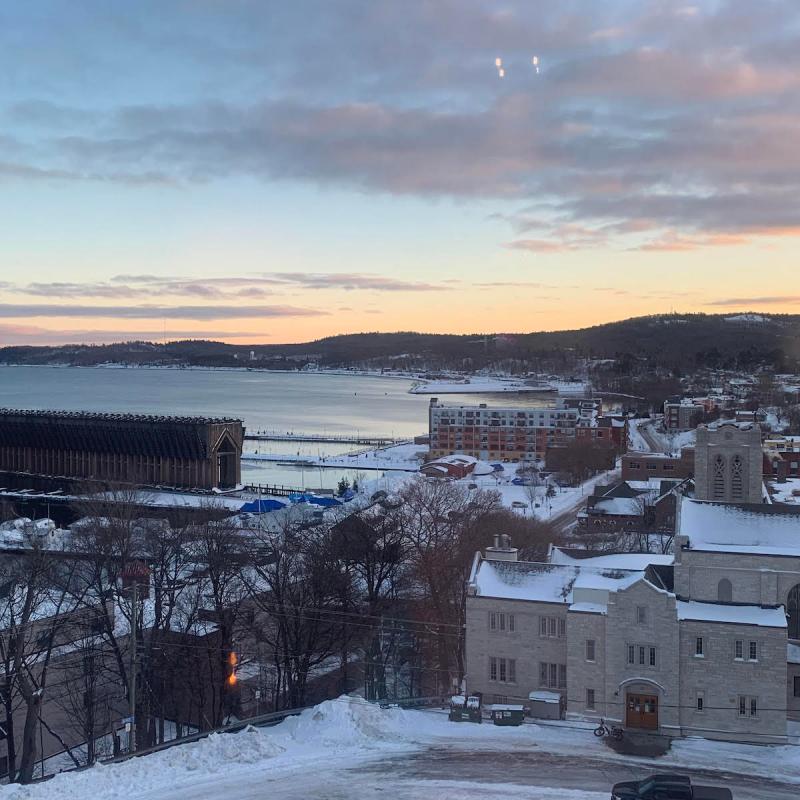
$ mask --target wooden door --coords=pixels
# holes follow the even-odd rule
[[[656,730],[658,729],[658,696],[635,693],[628,693],[626,699],[626,727]]]

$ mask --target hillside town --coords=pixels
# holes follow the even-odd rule
[[[789,746],[800,742],[800,450],[793,375],[727,381],[708,394],[666,398],[649,411],[592,392],[559,394],[532,405],[489,394],[470,404],[429,399],[427,431],[410,440],[363,441],[355,454],[317,459],[321,470],[356,460],[361,478],[334,491],[242,484],[242,463],[268,455],[270,435],[246,430],[241,420],[4,409],[0,414],[0,553],[4,573],[2,655],[6,774],[21,781],[174,743],[244,720],[285,714],[343,694],[382,704],[473,708],[472,718],[519,715],[519,719],[618,726],[632,754],[688,737],[752,745]]]

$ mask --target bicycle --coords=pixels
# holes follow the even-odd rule
[[[616,726],[610,726],[605,722],[604,718],[601,718],[598,727],[594,729],[594,735],[598,737],[602,737],[606,735],[610,736],[613,740],[620,740],[624,737],[624,732],[623,728]]]

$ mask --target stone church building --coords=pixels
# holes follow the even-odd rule
[[[468,692],[483,691],[487,702],[529,702],[529,694],[545,690],[560,694],[567,715],[610,720],[632,729],[649,730],[672,736],[693,735],[746,742],[769,743],[786,741],[788,720],[800,720],[800,508],[749,502],[758,493],[750,478],[758,429],[723,425],[708,429],[702,447],[712,486],[700,479],[697,493],[714,499],[679,498],[674,555],[627,554],[595,555],[582,550],[552,548],[547,563],[524,563],[504,536],[475,557],[469,580],[466,617],[466,678]],[[741,492],[743,502],[724,502]],[[715,486],[720,462],[723,477]]]

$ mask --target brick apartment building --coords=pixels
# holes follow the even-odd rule
[[[554,405],[547,407],[489,407],[486,403],[475,406],[453,406],[440,404],[437,398],[431,398],[429,410],[430,457],[434,459],[455,453],[461,453],[485,460],[531,460],[544,459],[549,448],[567,444],[579,437],[612,442],[612,427],[603,428],[598,425],[599,401],[573,398],[560,398]]]

